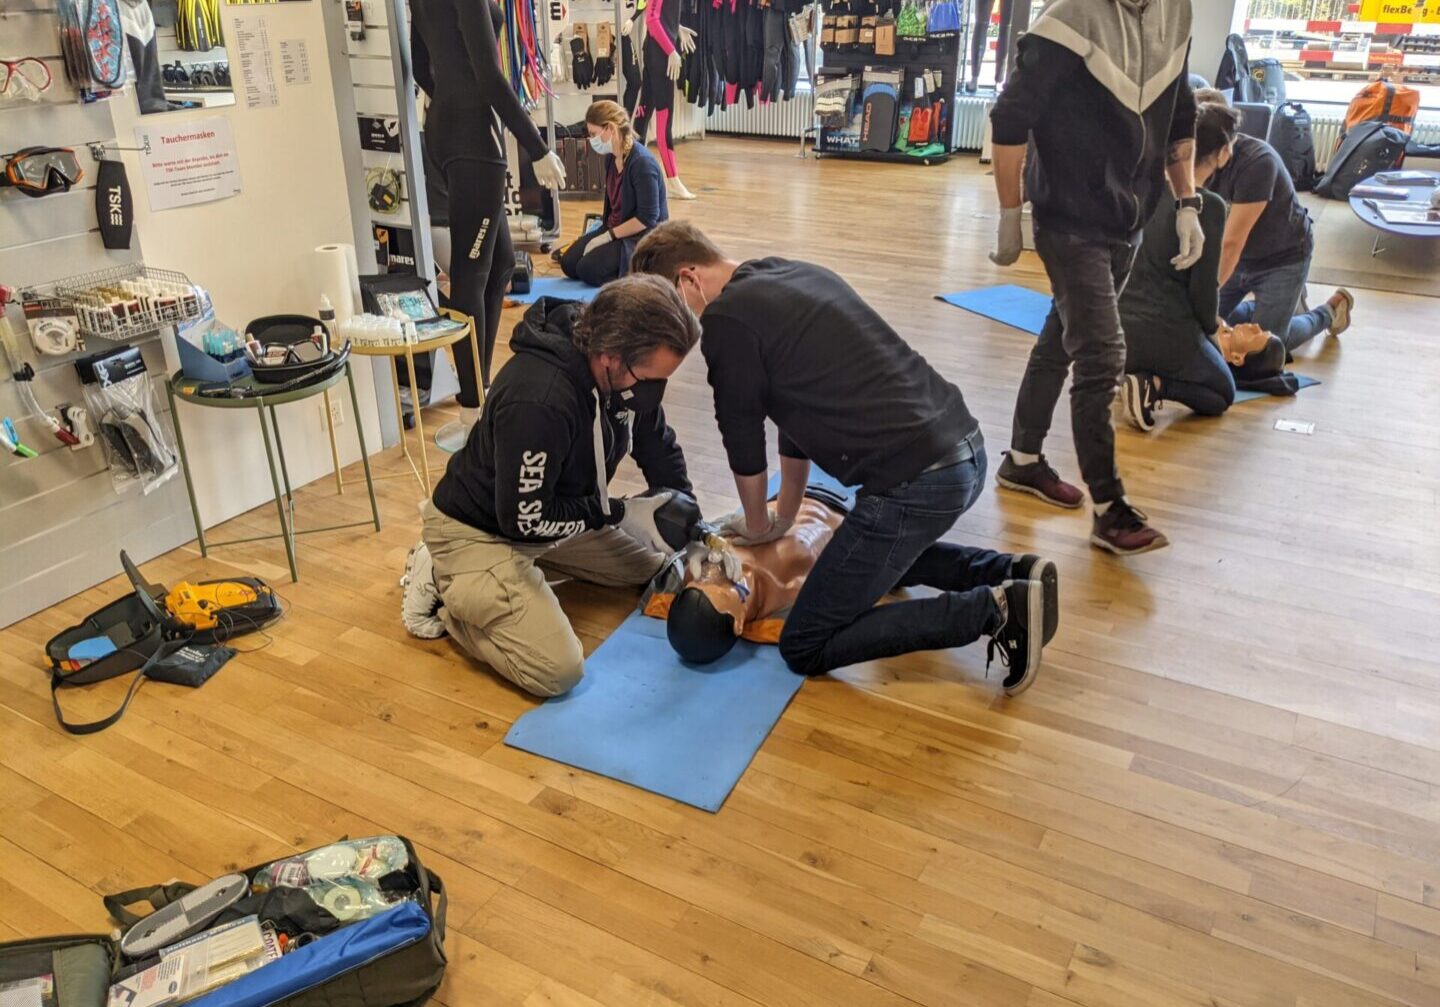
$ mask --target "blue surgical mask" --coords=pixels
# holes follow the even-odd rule
[[[612,144],[604,140],[597,136],[590,136],[589,141],[590,145],[595,152],[602,155],[610,154],[612,151]]]

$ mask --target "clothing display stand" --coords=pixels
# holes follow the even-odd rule
[[[812,97],[819,70],[819,44],[822,22],[822,5],[817,2],[809,7],[812,23],[811,35],[805,42],[807,49],[807,68],[815,69],[810,82]],[[799,150],[795,156],[803,159],[806,155],[806,141],[808,136],[815,136],[818,145],[819,127],[818,115],[815,111],[812,98],[811,113],[808,126],[801,126],[799,138]]]
[[[550,190],[549,197],[551,209],[549,227],[542,226],[538,234],[531,236],[521,227],[511,226],[512,242],[517,249],[530,248],[546,253],[561,234],[561,215],[559,190]],[[528,163],[522,156],[514,137],[507,131],[505,135],[508,172],[506,207],[509,223],[522,216],[520,189]],[[550,151],[556,150],[555,97],[553,86],[554,68],[551,68],[551,79],[543,93],[543,98],[531,112],[531,117],[540,127]],[[547,62],[550,57],[550,16],[539,12],[538,6],[533,28],[538,32],[538,52]],[[505,0],[502,4],[507,21],[516,14],[515,0]],[[402,3],[408,0],[391,0]]]
[[[867,70],[898,72],[904,77],[896,103],[895,117],[900,120],[901,108],[910,102],[914,77],[926,70],[941,72],[940,86],[935,93],[944,104],[939,111],[944,125],[935,141],[944,149],[936,153],[918,156],[891,148],[881,151],[859,149],[854,133],[863,119],[864,85],[858,91],[858,103],[851,108],[851,122],[841,129],[820,125],[814,150],[816,156],[924,164],[943,164],[954,151],[955,99],[959,82],[960,53],[963,31],[952,34],[911,39],[897,38],[895,55],[878,55],[872,48],[850,43],[822,45],[824,65],[816,75],[819,82],[841,76],[862,77]]]

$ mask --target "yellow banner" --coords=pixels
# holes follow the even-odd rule
[[[1361,0],[1359,15],[1357,20],[1364,22],[1379,22],[1389,24],[1401,24],[1424,23],[1440,24],[1440,0],[1430,0],[1422,5],[1411,0]]]

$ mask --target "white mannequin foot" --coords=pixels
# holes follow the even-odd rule
[[[678,176],[667,178],[666,185],[667,193],[670,198],[682,200],[693,200],[697,198],[684,184]]]
[[[460,417],[458,421],[450,421],[440,426],[434,437],[437,447],[450,454],[457,453],[465,444],[472,429],[478,420],[481,413],[481,408],[459,407]]]

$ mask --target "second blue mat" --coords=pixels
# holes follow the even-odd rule
[[[1023,287],[1008,284],[935,296],[944,302],[1031,334],[1038,337],[1053,302],[1049,296]]]
[[[1234,400],[1235,404],[1250,401],[1255,399],[1272,397],[1268,393],[1249,390],[1237,390]],[[1317,379],[1312,378],[1297,373],[1296,377],[1300,390],[1322,383]]]
[[[590,286],[580,281],[564,277],[542,277],[533,278],[530,292],[522,294],[508,292],[507,299],[523,304],[531,304],[544,295],[560,299],[588,302],[598,293],[599,288]]]

